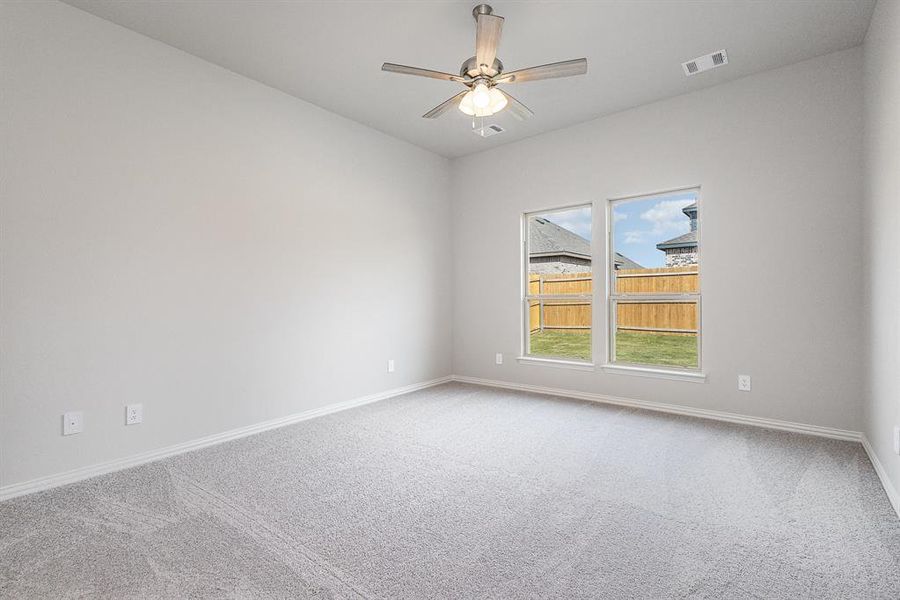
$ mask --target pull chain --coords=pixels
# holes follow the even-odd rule
[[[474,115],[472,117],[472,127],[473,131],[478,129],[479,135],[484,136],[484,116],[478,117]],[[477,122],[480,122],[480,129],[475,127]]]

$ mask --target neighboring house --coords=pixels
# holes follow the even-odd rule
[[[553,273],[575,273],[592,271],[590,241],[546,219],[538,217],[531,222],[529,229],[529,272],[546,274]],[[615,269],[639,269],[643,267],[620,253],[616,253]]]
[[[615,270],[626,269],[643,269],[644,267],[632,260],[618,252],[616,252],[615,257]]]
[[[657,244],[657,248],[665,253],[665,259],[666,267],[674,267],[698,264],[697,219],[697,204],[695,202],[681,209],[690,220],[690,231],[680,236]]]

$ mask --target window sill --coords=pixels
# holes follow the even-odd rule
[[[700,383],[706,383],[706,374],[701,372],[673,370],[643,367],[606,364],[601,367],[604,373],[635,376],[639,376],[662,379]]]
[[[545,366],[557,368],[561,368],[584,371],[594,371],[596,366],[592,363],[546,358],[541,358],[530,356],[521,356],[516,358],[519,364],[523,364],[535,366]]]

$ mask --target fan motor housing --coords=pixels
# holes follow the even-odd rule
[[[462,65],[460,71],[460,76],[465,77],[475,78],[481,75],[486,75],[492,78],[503,71],[503,63],[497,58],[495,58],[490,69],[489,69],[487,73],[482,73],[478,67],[477,58],[473,56],[466,60]]]

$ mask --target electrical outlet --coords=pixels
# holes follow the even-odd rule
[[[387,372],[392,373],[395,371],[395,363],[393,359],[389,359],[387,365]]]
[[[900,426],[895,426],[893,429],[893,449],[896,454],[900,455]]]
[[[495,360],[496,364],[498,365],[502,365],[503,363],[503,354],[501,353],[496,353]]]
[[[738,375],[738,391],[751,392],[751,377],[748,375]]]
[[[65,436],[77,434],[83,432],[83,413],[80,411],[75,411],[73,412],[66,412],[63,416],[63,435]]]
[[[132,425],[142,423],[143,415],[142,404],[132,404],[126,406],[126,425]]]

